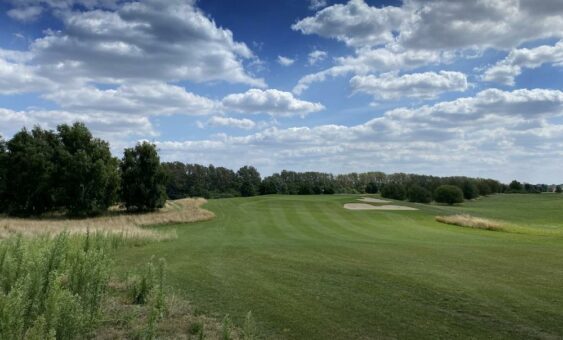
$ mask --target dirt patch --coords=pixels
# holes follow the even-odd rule
[[[363,202],[376,203],[390,203],[390,201],[374,198],[367,197],[363,197],[357,200]]]
[[[377,210],[400,211],[409,211],[418,210],[418,209],[410,207],[405,206],[391,205],[385,205],[377,206],[369,204],[363,203],[347,203],[343,205],[345,209],[354,210]]]

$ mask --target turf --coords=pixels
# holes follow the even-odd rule
[[[536,195],[499,195],[466,203],[458,207],[414,205],[419,211],[352,211],[341,208],[344,203],[355,201],[359,196],[271,196],[210,200],[206,207],[217,215],[213,221],[173,226],[178,231],[178,239],[123,251],[118,259],[123,270],[154,255],[167,258],[169,282],[202,312],[221,317],[228,313],[238,324],[251,309],[263,338],[317,339],[400,338],[432,339],[447,338],[563,338],[563,236],[563,195],[550,194]],[[466,213],[525,225],[531,231],[547,231],[551,233],[510,233],[471,229],[442,224],[434,221],[434,216],[450,213]]]

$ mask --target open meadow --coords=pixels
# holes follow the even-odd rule
[[[397,205],[415,207],[416,211],[388,210],[346,210],[343,204],[358,202],[359,195],[291,196],[278,195],[211,200],[204,206],[217,216],[212,220],[187,224],[160,226],[155,229],[175,229],[178,237],[169,241],[151,243],[141,247],[117,249],[116,264],[124,270],[156,256],[166,259],[168,280],[176,291],[190,301],[198,312],[220,318],[228,313],[239,326],[248,310],[252,311],[263,338],[338,339],[389,338],[562,338],[563,331],[563,196],[555,194],[520,195],[502,194],[469,201],[459,206],[427,205],[398,202]],[[435,220],[436,215],[465,214],[502,221],[506,231],[481,230],[440,223]]]

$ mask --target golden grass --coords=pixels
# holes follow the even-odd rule
[[[21,234],[25,236],[34,236],[47,234],[54,235],[66,231],[72,234],[86,234],[88,231],[92,233],[120,234],[127,238],[162,240],[176,238],[176,231],[160,231],[143,228],[143,226],[192,222],[208,220],[214,217],[213,213],[200,207],[208,201],[203,198],[168,201],[164,208],[155,212],[138,214],[128,213],[122,209],[114,208],[108,214],[103,216],[83,219],[45,218],[36,219],[32,218],[22,218],[0,217],[0,239],[7,238],[14,234]]]
[[[496,231],[506,231],[504,222],[502,222],[484,218],[475,217],[470,215],[464,214],[458,214],[460,215],[440,216],[435,216],[436,221],[447,224],[460,226],[465,227],[481,229]]]

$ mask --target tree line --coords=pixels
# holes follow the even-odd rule
[[[424,203],[435,201],[453,204],[464,200],[497,193],[536,193],[550,191],[562,192],[561,186],[535,185],[513,181],[507,185],[492,179],[464,177],[442,177],[402,173],[386,174],[382,172],[351,173],[335,175],[322,172],[298,172],[285,170],[262,178],[257,169],[251,166],[244,166],[236,171],[223,167],[175,162],[161,163],[155,145],[146,142],[138,143],[135,147],[125,149],[121,160],[113,156],[108,143],[93,136],[83,123],[70,125],[62,124],[54,131],[36,127],[31,130],[23,129],[6,142],[0,138],[0,212],[20,216],[39,215],[53,212],[64,213],[70,216],[89,216],[106,212],[110,206],[119,203],[129,210],[148,211],[163,207],[167,198],[174,199],[189,197],[218,198],[275,194],[299,195],[349,193],[378,193],[387,198]]]
[[[19,216],[41,215],[47,213],[63,213],[70,216],[90,216],[106,212],[110,206],[120,202],[129,210],[147,211],[157,209],[163,206],[166,200],[166,178],[155,145],[144,142],[125,150],[122,160],[113,157],[108,143],[93,136],[84,124],[76,123],[72,125],[61,124],[55,131],[35,127],[30,131],[24,128],[6,142],[0,139],[0,211]]]

